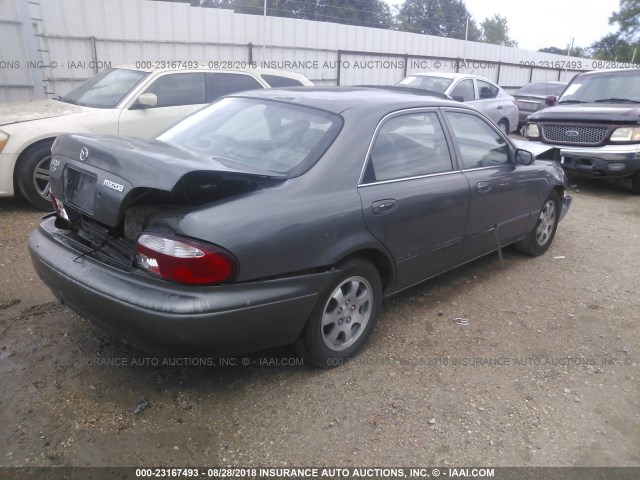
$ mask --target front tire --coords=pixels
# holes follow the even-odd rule
[[[504,134],[508,136],[510,132],[509,131],[509,124],[508,120],[504,119],[501,119],[497,124],[499,128]]]
[[[552,191],[545,201],[541,209],[538,219],[535,226],[529,234],[523,239],[515,243],[515,248],[519,251],[534,256],[538,256],[543,254],[547,251],[555,236],[560,215],[561,204],[559,195],[556,191]]]
[[[20,191],[25,198],[35,207],[44,211],[49,211],[53,209],[49,196],[49,165],[51,158],[51,148],[53,140],[38,143],[28,148],[23,155],[17,166],[17,184]]]
[[[379,273],[373,265],[365,260],[355,259],[346,263],[340,268],[341,274],[322,294],[300,338],[294,346],[301,355],[315,365],[325,369],[343,364],[362,347],[375,327],[381,309],[382,287]]]

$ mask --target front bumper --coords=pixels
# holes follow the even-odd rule
[[[12,153],[0,153],[0,197],[9,197],[14,195],[14,168],[16,161],[17,155]]]
[[[608,145],[600,147],[579,147],[559,146],[559,161],[565,171],[570,174],[596,178],[600,177],[615,178],[629,177],[640,170],[640,145]]]
[[[129,343],[145,350],[179,351],[192,350],[212,352],[216,354],[237,354],[266,348],[290,344],[299,336],[316,303],[318,295],[339,272],[334,271],[249,283],[203,287],[193,287],[175,284],[136,273],[126,272],[103,264],[88,256],[78,258],[81,253],[68,246],[54,225],[54,216],[43,217],[38,229],[30,235],[28,245],[33,264],[38,275],[60,301],[92,323]]]

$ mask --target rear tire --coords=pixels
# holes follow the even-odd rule
[[[634,194],[636,194],[640,195],[640,171],[637,171],[631,178],[631,189]]]
[[[382,287],[379,273],[371,263],[360,259],[354,259],[346,263],[340,268],[341,272],[337,279],[331,283],[319,298],[316,306],[301,336],[294,345],[295,350],[314,365],[324,368],[329,368],[342,365],[363,346],[375,327],[381,309]]]
[[[535,226],[529,234],[523,239],[514,244],[516,249],[521,252],[533,256],[538,256],[543,254],[547,251],[555,236],[560,215],[561,203],[559,195],[556,191],[552,191],[545,201],[542,207],[537,221]]]
[[[51,158],[51,148],[53,140],[41,142],[31,146],[24,152],[19,162],[16,166],[17,170],[17,186],[24,197],[35,207],[44,211],[52,211],[53,207],[49,198],[49,165]]]

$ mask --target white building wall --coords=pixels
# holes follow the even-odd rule
[[[275,66],[286,66],[285,62],[305,62],[292,68],[320,85],[335,85],[338,81],[342,85],[369,84],[393,84],[409,73],[417,71],[456,71],[455,59],[473,60],[457,70],[483,75],[510,89],[526,84],[531,80],[568,80],[580,70],[591,70],[592,60],[571,58],[582,63],[577,70],[531,68],[519,62],[564,62],[567,57],[460,40],[356,26],[272,17],[251,15],[237,14],[229,10],[200,8],[181,3],[140,0],[29,0],[28,4],[41,46],[38,60],[41,64],[47,96],[63,94],[102,68],[144,61],[196,61],[217,66],[242,66],[251,59],[259,65],[264,61],[275,62]],[[28,57],[21,34],[20,3],[28,0],[1,0],[0,5],[0,61],[17,60],[23,68],[0,68],[0,102],[33,98],[28,67]],[[355,66],[370,61],[393,62],[377,64],[365,63],[365,68]],[[401,54],[409,57],[385,56],[380,54]],[[397,61],[406,61],[405,69],[398,66]],[[337,62],[339,57],[343,61],[338,69]]]

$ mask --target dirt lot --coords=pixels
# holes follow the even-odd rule
[[[22,199],[0,200],[0,372],[0,466],[349,466],[640,466],[640,272],[640,197],[630,195],[625,184],[573,181],[574,204],[547,255],[529,259],[507,248],[504,269],[499,268],[496,256],[490,256],[386,301],[381,321],[364,351],[353,362],[325,372],[301,364],[287,348],[235,358],[237,365],[220,366],[217,359],[200,359],[205,366],[167,365],[104,334],[57,303],[32,270],[25,240],[40,218]],[[144,395],[149,406],[138,414],[132,412]],[[453,317],[469,318],[469,325],[454,324]]]

